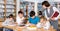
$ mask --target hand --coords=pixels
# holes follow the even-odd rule
[[[27,28],[28,27],[32,26],[30,27],[35,26],[37,25],[32,24],[28,23],[30,24],[26,24]]]
[[[54,17],[52,18],[51,19],[51,20],[55,20],[55,17]]]
[[[11,25],[14,24],[10,22],[9,24]]]
[[[31,26],[35,26],[37,25],[31,24],[29,25]]]

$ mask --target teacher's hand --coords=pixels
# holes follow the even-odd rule
[[[55,17],[54,17],[52,18],[51,19],[51,20],[55,20]]]

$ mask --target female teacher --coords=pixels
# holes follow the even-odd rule
[[[51,6],[48,1],[44,1],[43,3],[42,1],[42,6],[45,10],[44,11],[45,16],[47,20],[50,20],[50,23],[54,28],[55,29],[57,30],[58,28],[58,19],[60,14],[59,11],[56,7]],[[55,11],[56,13],[56,10],[59,14],[57,17],[50,18],[52,17],[50,16],[52,16]]]

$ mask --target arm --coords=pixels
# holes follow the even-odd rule
[[[36,28],[41,28],[42,27],[42,23],[38,23],[36,26],[38,27]]]
[[[40,23],[40,18],[38,16],[38,23]]]
[[[45,15],[45,16],[47,19],[48,21],[49,19],[47,16],[46,11],[44,11]]]
[[[27,26],[36,26],[36,25],[29,23],[29,20],[26,25]]]
[[[31,24],[31,19],[29,17],[27,24],[29,26],[33,26],[31,25],[36,26],[33,24]]]
[[[28,20],[27,24],[30,24]]]
[[[49,29],[50,27],[50,23],[51,22],[47,21],[44,27],[45,29]]]
[[[20,24],[20,19],[17,15],[16,22],[19,26]]]
[[[30,17],[27,22],[26,26],[30,26],[30,21],[29,23],[30,19]]]
[[[2,25],[4,26],[9,24],[8,19],[6,19],[5,22],[4,21]]]
[[[55,20],[57,20],[59,18],[60,14],[59,10],[55,7],[53,7],[54,13],[56,10],[59,14],[56,18],[55,16]]]

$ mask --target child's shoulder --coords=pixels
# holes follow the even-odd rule
[[[37,15],[36,18],[40,19]]]
[[[36,16],[34,17],[38,18],[40,17]]]
[[[30,16],[29,18],[31,18]]]
[[[30,16],[28,19],[32,19]]]

